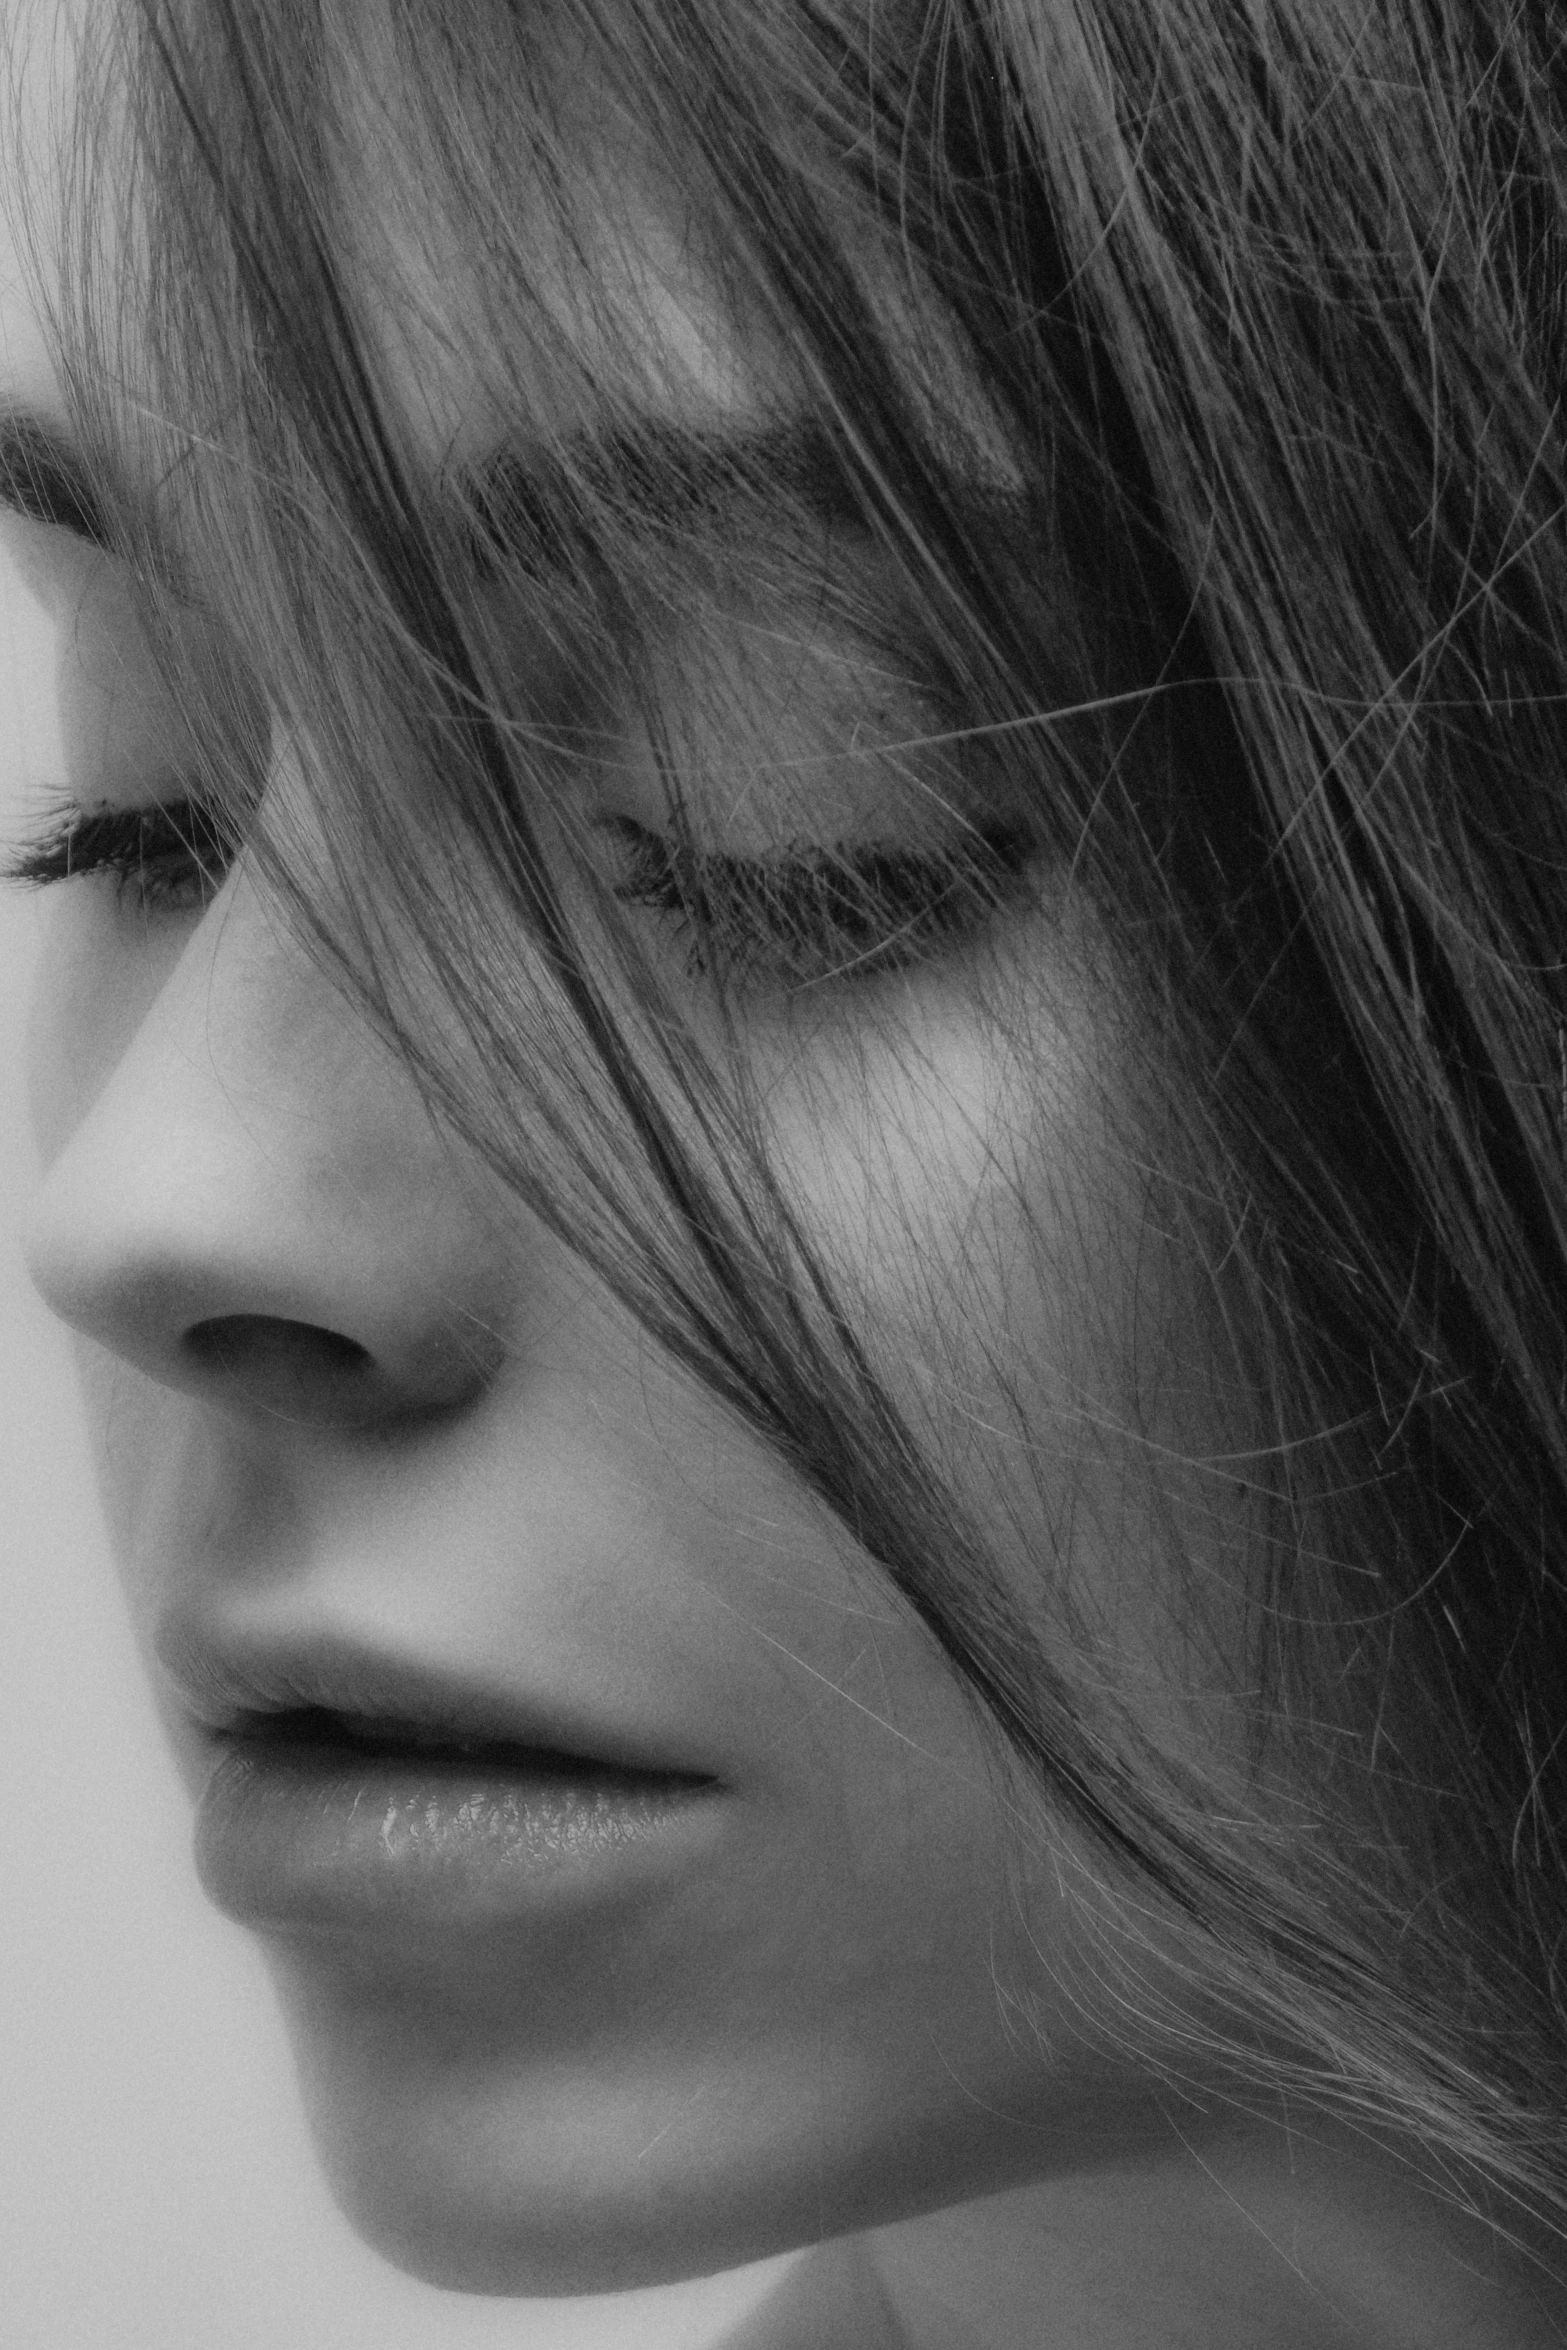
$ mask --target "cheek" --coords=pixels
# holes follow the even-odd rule
[[[927,980],[909,987],[896,1024],[863,1025],[849,1042],[820,1033],[788,1082],[774,1088],[775,1150],[848,1307],[912,1433],[987,1543],[1036,1632],[1064,1663],[1080,1638],[1096,1648],[1095,1678],[1134,1695],[1141,1716],[1187,1741],[1180,1691],[1189,1651],[1180,1622],[1180,1559],[1201,1572],[1214,1653],[1201,1662],[1227,1668],[1238,1653],[1248,1558],[1246,1520],[1220,1464],[1242,1441],[1213,1403],[1200,1297],[1150,1220],[1145,1168],[1120,1114],[1106,1006],[1056,980],[1005,1020],[984,1011],[969,988]]]
[[[949,1443],[956,1418],[996,1433],[1003,1387],[1029,1423],[1112,1397],[1124,1363],[1131,1233],[1137,1221],[1125,1154],[1110,1139],[1098,1017],[1086,998],[1033,1006],[1004,1023],[961,982],[925,977],[908,985],[894,1017],[861,1024],[852,1036],[820,1034],[773,1092],[773,1146],[807,1223],[888,1381],[928,1435]]]
[[[117,909],[113,882],[89,877],[62,888],[50,918],[31,1003],[28,1026],[29,1104],[35,1135],[46,1169],[71,1139],[143,1025],[186,939],[186,926],[172,923],[155,929]]]

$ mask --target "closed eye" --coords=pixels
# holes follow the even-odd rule
[[[805,845],[758,857],[700,850],[623,817],[601,821],[622,863],[613,887],[619,901],[661,915],[684,948],[689,977],[717,970],[740,979],[795,988],[832,979],[863,979],[930,960],[977,937],[1002,908],[1024,900],[1038,846],[1031,829],[1011,821],[972,826],[940,846],[913,848],[894,843]]]
[[[830,980],[862,980],[926,962],[977,937],[1005,906],[1018,907],[1027,899],[1038,842],[1029,828],[1012,821],[974,825],[939,846],[915,848],[895,843],[804,845],[756,856],[698,849],[624,817],[599,822],[620,863],[611,887],[620,902],[658,915],[683,948],[688,976],[718,973],[745,984],[797,988]],[[72,809],[0,867],[2,878],[41,888],[107,874],[137,909],[152,915],[200,911],[220,890],[240,847],[231,819],[198,797],[95,810]]]

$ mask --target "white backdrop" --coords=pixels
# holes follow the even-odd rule
[[[526,2303],[471,2299],[423,2287],[386,2268],[349,2236],[318,2183],[293,2097],[288,2055],[257,1963],[242,1934],[206,1910],[189,1873],[185,1808],[140,1687],[91,1492],[65,1341],[28,1288],[17,1251],[18,1220],[33,1173],[21,1087],[23,1011],[41,911],[23,892],[0,892],[0,1559],[4,1572],[0,1737],[0,2336],[20,2350],[514,2350],[697,2350],[733,2322],[788,2262],[690,2286],[596,2301]],[[48,686],[53,667],[48,619],[8,564],[0,526],[0,837],[15,840],[24,783],[59,780]]]

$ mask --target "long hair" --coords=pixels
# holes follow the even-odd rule
[[[926,1624],[1011,1759],[1136,1914],[1178,1937],[1206,2021],[1161,2012],[1126,1960],[1126,2027],[1178,2075],[1224,2045],[1237,2074],[1411,2133],[1442,2169],[1560,2218],[1567,2189],[1560,1948],[1567,1783],[1567,1037],[1563,443],[1567,83],[1549,5],[1077,0],[463,0],[362,11],[323,0],[140,0],[105,42],[86,128],[59,342],[84,434],[134,441],[178,555],[120,516],[152,599],[209,598],[246,663],[185,682],[210,775],[303,934],[406,1057],[436,1110],[671,1355],[789,1463]],[[722,618],[738,598],[762,616],[813,607],[894,681],[882,757],[937,806],[974,790],[1028,829],[1031,870],[1085,913],[1082,954],[1116,1010],[1112,1109],[1148,1169],[1138,1212],[1188,1271],[1243,1441],[1202,1470],[1250,1526],[1246,1770],[1220,1787],[1164,1746],[1072,1615],[1067,1534],[1020,1562],[961,1494],[944,1417],[898,1388],[851,1266],[829,1263],[773,1159],[745,1048],[744,969],[686,793],[701,726],[766,732],[767,693],[733,671]],[[655,429],[642,402],[626,185],[676,192],[686,259],[765,378],[778,427],[753,441]],[[640,945],[573,812],[634,710],[669,799],[661,890],[715,1009],[694,1024]],[[463,380],[506,444],[475,471],[422,458],[386,385],[386,336]],[[897,879],[834,876],[815,880],[851,918]],[[835,521],[867,559],[830,579],[820,550]],[[953,889],[1006,892],[976,855]],[[282,741],[298,788],[261,796]],[[130,221],[109,273],[94,223]]]

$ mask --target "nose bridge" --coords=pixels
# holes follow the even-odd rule
[[[449,1405],[486,1379],[500,1351],[501,1270],[490,1223],[479,1211],[475,1182],[433,1127],[409,1073],[290,934],[282,917],[241,874],[197,926],[45,1182],[29,1227],[29,1258],[38,1287],[63,1318],[166,1383],[305,1417],[368,1417]]]

